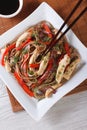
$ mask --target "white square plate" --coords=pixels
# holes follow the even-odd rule
[[[34,120],[39,121],[44,115],[56,102],[73,89],[83,81],[87,78],[87,49],[81,42],[74,34],[71,30],[67,33],[66,37],[68,38],[70,44],[72,44],[79,52],[81,56],[81,63],[77,71],[73,77],[65,84],[60,88],[57,90],[56,94],[55,94],[50,98],[44,99],[40,101],[38,101],[35,99],[28,96],[20,86],[13,76],[10,73],[6,72],[5,68],[1,65],[0,66],[0,78],[2,79],[9,89],[14,96],[19,102],[27,112]],[[10,42],[17,37],[29,27],[43,20],[46,20],[50,22],[55,28],[59,29],[62,23],[64,22],[62,18],[46,3],[44,1],[34,12],[21,22],[14,27],[9,30],[0,36],[0,48],[9,42]],[[0,58],[1,60],[1,56],[0,54]],[[65,26],[64,30],[66,28]]]

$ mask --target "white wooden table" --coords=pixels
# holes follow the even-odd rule
[[[23,111],[14,113],[12,110],[8,95],[6,88],[4,83],[0,80],[0,130],[87,130],[87,91],[86,91],[76,94],[69,96],[63,98],[53,106],[39,122],[34,121],[30,116],[31,115],[28,115],[26,111]]]

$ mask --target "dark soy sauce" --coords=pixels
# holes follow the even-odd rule
[[[17,10],[19,6],[19,0],[0,0],[0,14],[4,15],[8,15],[12,14],[17,11]]]

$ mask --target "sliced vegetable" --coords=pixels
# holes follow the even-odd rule
[[[39,68],[39,65],[41,65],[37,63],[36,63],[29,64],[29,67],[34,68]]]
[[[14,64],[16,64],[18,62],[19,58],[19,56],[15,56],[14,59]]]
[[[68,43],[64,43],[64,47],[66,52],[68,55],[69,57],[70,55],[70,48]]]
[[[27,94],[31,96],[32,98],[34,95],[33,93],[29,88],[24,82],[15,70],[14,75],[18,82]]]
[[[48,25],[44,23],[43,26],[47,33],[50,38],[52,38],[52,33]]]
[[[33,75],[35,73],[31,70],[29,70],[28,73],[29,75]]]
[[[5,56],[9,53],[8,52],[14,48],[15,48],[15,43],[11,44],[6,48],[6,49],[2,57],[1,64],[4,66],[5,65],[4,60]]]

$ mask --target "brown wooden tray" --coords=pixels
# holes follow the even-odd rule
[[[18,23],[20,22],[35,10],[41,3],[45,1],[46,2],[53,7],[56,12],[65,20],[67,16],[70,12],[78,0],[60,0],[62,1],[58,0],[36,0],[38,1],[30,0],[24,0],[24,3],[22,11],[17,16],[13,18],[8,19],[2,18],[0,18],[0,35],[9,29],[14,26]],[[87,48],[87,13],[85,13],[80,20],[76,23],[72,29],[77,36]],[[16,112],[22,110],[23,110],[23,108],[14,97],[8,89],[7,90],[11,104],[12,108],[13,111]],[[86,80],[78,86],[72,91],[68,94],[67,95],[75,94],[76,93],[87,90],[87,80]],[[80,12],[86,5],[87,7],[87,0],[83,0],[83,2],[79,8],[71,19],[69,23],[68,23],[69,25],[72,21]],[[75,44],[77,44],[76,42]]]

